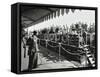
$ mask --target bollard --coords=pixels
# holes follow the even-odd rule
[[[61,54],[60,56],[61,48],[61,43],[59,43],[59,61],[60,63],[60,58]]]

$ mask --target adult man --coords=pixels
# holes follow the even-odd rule
[[[35,30],[32,35],[30,33],[29,39],[27,41],[28,49],[29,61],[28,68],[30,72],[32,69],[37,67],[37,60],[38,56],[37,55],[37,51],[39,51],[37,41],[36,37],[37,38],[36,36],[37,32]]]

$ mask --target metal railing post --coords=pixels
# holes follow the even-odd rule
[[[40,39],[38,39],[39,41],[39,46],[40,44]]]
[[[60,59],[61,53],[60,55],[61,51],[61,43],[59,43],[59,61],[60,63]]]
[[[85,66],[89,65],[86,63],[88,62],[87,57],[88,59],[87,54],[87,49],[88,51],[87,47],[84,47],[85,55],[85,61],[86,59]]]
[[[48,39],[47,41],[46,39],[46,49],[47,47]]]

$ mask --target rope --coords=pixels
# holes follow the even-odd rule
[[[63,45],[67,45],[68,44],[60,43]]]
[[[69,46],[67,44],[61,43],[62,45]],[[70,45],[72,47],[76,47],[71,45]],[[79,53],[83,53],[85,52],[81,52]]]
[[[61,44],[63,45],[68,46],[70,45],[62,43]],[[78,48],[78,47],[71,45],[70,44],[71,47],[75,47]]]
[[[78,53],[72,53],[68,51],[64,48],[61,46],[62,49],[68,53],[72,55],[75,55],[82,56]]]
[[[49,40],[50,41],[54,43],[58,43],[57,42]]]
[[[62,41],[62,42],[66,43],[66,40],[65,42],[63,38]]]
[[[59,45],[53,46],[48,43],[46,44],[52,47],[59,47]]]
[[[76,53],[72,53],[66,50],[65,48],[61,46],[63,50],[69,53],[69,54],[81,56],[80,54],[81,54],[85,52]],[[49,45],[51,47],[59,47],[59,45],[54,46],[50,45],[47,41],[47,45]],[[55,41],[47,40],[49,41],[54,43],[58,43],[57,42],[53,42]],[[63,45],[67,45],[68,44],[60,43]],[[39,39],[41,40],[45,40],[47,39]],[[71,46],[74,47],[76,46]]]
[[[42,40],[47,40],[45,39],[39,39]]]

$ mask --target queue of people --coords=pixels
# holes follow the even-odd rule
[[[95,46],[95,44],[93,44],[93,41],[95,41],[95,37],[94,39],[95,35],[94,32],[95,34],[95,30],[94,26],[96,25],[90,25],[91,26],[87,27],[89,25],[85,24],[81,23],[75,23],[77,24],[73,24],[69,27],[66,25],[61,26],[63,27],[59,26],[60,27],[56,26],[51,26],[51,28],[45,28],[39,31],[40,38],[43,39],[53,40],[57,42],[61,42],[65,41],[66,43],[66,44],[70,45],[71,38],[70,40],[71,36],[73,36],[73,39],[75,42],[75,37],[78,37],[76,39],[78,39],[78,42],[76,43],[80,44],[77,46],[87,45],[85,44]]]

